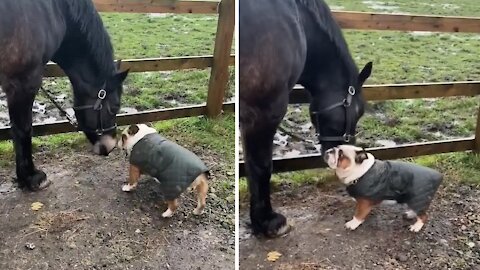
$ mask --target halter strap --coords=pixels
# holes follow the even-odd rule
[[[101,114],[101,112],[104,108],[104,104],[103,104],[107,95],[107,93],[105,89],[106,85],[106,82],[98,92],[97,95],[97,99],[93,105],[91,105],[77,106],[73,108],[76,111],[91,109],[97,112],[98,112],[98,122],[100,123],[99,128],[97,125],[97,129],[93,130],[89,130],[84,128],[82,128],[83,131],[88,132],[93,132],[100,136],[109,131],[113,130],[117,128],[116,122],[113,126],[106,128],[103,127],[103,120]],[[113,115],[112,111],[111,110],[110,105],[107,101],[105,106],[107,109],[109,114]]]
[[[347,143],[352,142],[350,141],[356,137],[353,133],[353,127],[352,123],[353,117],[353,112],[351,106],[352,101],[355,94],[356,94],[356,90],[353,86],[349,86],[346,98],[343,101],[335,103],[319,111],[311,113],[315,116],[317,127],[317,137],[320,142],[334,142],[341,141]],[[342,107],[342,105],[345,109],[345,133],[340,136],[322,136],[319,131],[319,115],[327,112],[333,109],[338,107]]]

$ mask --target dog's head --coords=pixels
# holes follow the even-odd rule
[[[336,174],[343,183],[348,185],[348,184],[364,175],[373,165],[375,159],[372,154],[368,153],[362,148],[351,145],[341,145],[330,149],[325,152],[324,158],[329,167],[335,170]]]
[[[123,150],[124,150],[129,154],[136,143],[145,136],[149,134],[156,133],[156,130],[149,124],[135,124],[129,126],[125,128],[121,135],[121,138],[118,142],[118,147]]]

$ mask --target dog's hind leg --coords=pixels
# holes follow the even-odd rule
[[[417,216],[417,220],[414,224],[410,226],[410,231],[415,232],[419,232],[423,227],[427,220],[427,216],[426,214],[422,214]]]
[[[198,199],[197,207],[194,209],[193,214],[197,215],[201,215],[206,205],[206,198],[208,190],[208,187],[207,178],[205,174],[201,174],[194,182],[198,181],[198,183],[195,188],[197,192],[197,201]]]
[[[411,220],[416,218],[417,217],[417,213],[414,211],[410,209],[406,211],[403,216],[406,219]]]
[[[176,210],[178,206],[178,202],[177,199],[175,199],[171,201],[167,201],[168,206],[167,210],[163,213],[162,212],[162,217],[167,218],[172,217]]]

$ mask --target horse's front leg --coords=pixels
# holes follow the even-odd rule
[[[272,208],[270,197],[270,183],[272,168],[272,161],[273,141],[276,130],[286,112],[288,101],[288,97],[280,98],[276,96],[277,100],[266,106],[262,106],[245,104],[240,103],[241,112],[240,123],[246,169],[248,177],[248,184],[250,195],[250,215],[253,232],[255,234],[261,233],[270,237],[274,237],[286,233],[288,229],[287,220],[283,215],[275,212]],[[284,93],[288,96],[288,90]]]
[[[7,101],[11,125],[11,129],[16,158],[16,168],[17,180],[21,188],[26,187],[33,191],[44,189],[49,183],[44,172],[35,168],[32,158],[32,109],[35,96],[41,84],[41,76],[35,76],[31,75],[20,78],[10,79],[3,83],[3,88],[7,96]]]

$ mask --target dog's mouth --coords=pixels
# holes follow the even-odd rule
[[[337,152],[335,148],[329,148],[325,153],[323,157],[325,162],[327,163],[330,168],[335,169],[337,166],[338,160],[337,162],[336,153]]]

